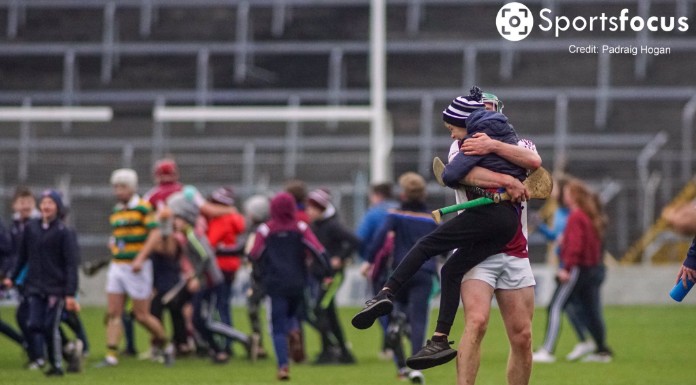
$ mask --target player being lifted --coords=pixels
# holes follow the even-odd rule
[[[393,307],[393,296],[421,266],[433,256],[457,249],[441,269],[442,286],[441,305],[436,329],[432,339],[427,341],[426,346],[407,361],[409,366],[416,369],[427,368],[447,362],[456,357],[457,352],[449,347],[448,337],[459,304],[460,286],[464,274],[489,256],[499,253],[512,241],[520,230],[521,202],[527,199],[529,193],[521,182],[526,178],[527,170],[495,154],[471,156],[460,152],[449,162],[442,175],[442,179],[449,187],[457,188],[460,181],[477,166],[509,176],[503,186],[513,200],[466,210],[440,226],[434,231],[421,239],[409,252],[390,277],[382,291],[366,303],[366,307],[353,318],[353,325],[360,329],[368,328],[377,317],[389,313]],[[482,132],[492,139],[516,146],[519,139],[505,116],[497,112],[484,110],[481,92],[476,87],[469,96],[457,97],[443,112],[443,120],[453,139],[466,139]]]

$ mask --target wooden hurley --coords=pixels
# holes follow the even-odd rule
[[[523,183],[529,193],[530,199],[546,199],[550,196],[553,185],[553,181],[548,171],[541,166],[529,175]],[[432,216],[437,223],[440,223],[443,215],[461,210],[503,201],[512,199],[507,193],[495,193],[488,197],[478,198],[470,201],[442,208],[432,212]],[[433,160],[433,171],[439,184],[444,185],[441,176],[445,166],[443,162],[436,156]]]

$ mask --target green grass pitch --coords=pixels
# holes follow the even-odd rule
[[[559,360],[556,364],[534,364],[531,384],[566,384],[573,385],[622,384],[629,385],[696,384],[693,372],[696,349],[696,310],[693,306],[641,306],[609,307],[605,309],[609,343],[615,353],[615,361],[609,364],[589,363],[567,363],[563,359],[575,342],[573,333],[568,324],[564,324],[557,352]],[[0,340],[0,384],[35,384],[51,382],[69,384],[226,384],[253,385],[276,384],[274,359],[249,363],[239,346],[236,351],[236,356],[228,365],[214,365],[208,360],[197,358],[179,359],[173,368],[166,368],[159,364],[122,357],[119,367],[98,369],[91,367],[103,357],[104,347],[103,308],[86,308],[82,314],[91,340],[92,348],[84,374],[68,374],[63,378],[45,378],[40,372],[24,370],[25,358],[18,347],[6,339]],[[334,385],[342,384],[371,385],[398,384],[393,363],[380,360],[377,355],[381,333],[376,325],[369,330],[359,331],[350,327],[349,320],[357,309],[346,308],[341,311],[342,320],[359,364],[347,366],[316,366],[305,364],[291,366],[291,384]],[[505,371],[508,347],[499,313],[494,309],[487,334],[484,341],[482,362],[477,383],[481,385],[505,384]],[[455,384],[455,366],[453,362],[446,365],[424,371],[427,384]],[[540,308],[536,312],[534,322],[534,347],[541,345],[546,318],[545,310]],[[306,327],[308,352],[312,358],[318,352],[318,341],[316,333]],[[239,329],[248,330],[244,309],[238,308],[233,313]],[[147,335],[139,326],[137,330],[139,349],[147,349]],[[459,314],[453,335],[458,339],[462,331],[462,318]],[[1,311],[4,320],[13,319],[13,309],[4,307]],[[265,338],[266,349],[272,350],[269,338]]]

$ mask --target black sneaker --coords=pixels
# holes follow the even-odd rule
[[[341,352],[339,356],[338,357],[338,363],[343,364],[354,364],[357,362],[354,356],[350,351],[346,350],[342,352]]]
[[[457,351],[449,347],[455,342],[451,341],[441,341],[443,342],[427,340],[426,345],[418,352],[406,360],[407,366],[415,370],[421,370],[426,369],[447,363],[457,357]]]
[[[59,368],[53,367],[52,367],[44,373],[48,377],[59,376],[63,376],[64,374],[63,370]]]
[[[358,313],[354,316],[351,322],[354,327],[358,329],[366,329],[373,325],[375,320],[381,316],[387,315],[392,312],[393,306],[392,296],[387,290],[381,290],[375,297],[367,301],[365,307]]]

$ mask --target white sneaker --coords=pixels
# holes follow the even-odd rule
[[[596,344],[591,340],[587,340],[589,341],[579,343],[575,345],[572,351],[566,356],[566,360],[570,361],[574,361],[579,359],[584,356],[593,352],[596,350]]]
[[[590,362],[605,363],[609,363],[611,362],[613,358],[611,354],[607,352],[602,352],[598,353],[593,353],[586,356],[582,359],[582,362]]]
[[[408,378],[412,384],[425,384],[425,378],[422,372],[421,372],[417,370],[413,370],[408,373]]]
[[[543,348],[542,348],[532,354],[532,360],[533,362],[542,363],[554,363],[556,360],[555,356],[553,355]]]
[[[67,371],[73,373],[78,373],[82,371],[83,361],[83,353],[84,345],[82,341],[78,339],[74,343],[72,352],[69,357]]]

